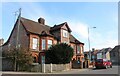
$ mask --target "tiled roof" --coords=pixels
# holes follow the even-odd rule
[[[21,20],[22,25],[23,24],[27,31],[33,33],[41,35],[43,32],[47,32],[45,33],[51,35],[49,32],[50,28],[49,26],[41,24],[37,22],[27,19],[26,19],[22,17]]]
[[[111,48],[104,48],[100,50],[96,53],[102,53],[106,54],[106,53],[111,51],[113,49]]]
[[[96,50],[92,52],[94,53],[92,54],[96,55],[100,50]]]
[[[118,45],[114,47],[110,52],[120,52],[120,45]]]
[[[51,31],[57,30],[61,28],[65,23],[61,23],[63,24],[55,25],[52,27],[51,26]]]
[[[68,26],[67,22],[62,23],[57,25],[53,25],[55,26],[51,27],[51,31],[57,30],[61,28],[62,26],[66,25],[67,29],[68,27],[68,32],[71,32],[71,30]]]
[[[44,25],[34,21],[21,17],[21,22],[22,24],[28,32],[41,35],[41,36],[44,35],[54,36],[49,32],[52,31],[60,29],[63,25],[67,25],[65,26],[67,27],[69,32],[71,32],[71,30],[68,26],[67,22],[62,23],[62,24],[52,26],[54,27],[47,26],[49,25]],[[70,33],[70,42],[78,44],[85,44],[83,43],[78,40],[72,35]]]
[[[80,44],[78,43],[83,44],[85,44],[77,40],[74,36],[70,34],[70,42]]]

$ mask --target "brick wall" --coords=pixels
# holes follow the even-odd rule
[[[0,59],[2,60],[2,71],[13,71],[14,69],[14,63],[11,62],[10,59],[4,58]]]
[[[46,72],[44,73],[56,72],[60,71],[69,70],[71,69],[71,64],[37,64],[39,65],[34,65],[30,68],[32,72]]]
[[[56,44],[57,42],[56,40],[55,41],[53,37],[50,37],[50,36],[39,36],[34,34],[30,34],[30,45],[29,47],[31,52],[32,52],[32,55],[33,57],[36,57],[36,60],[38,62],[38,57],[39,57],[39,54],[40,52],[44,52],[42,48],[42,39],[45,39],[45,43],[47,44],[45,45],[46,47],[45,48],[46,51],[48,49],[48,40],[52,40],[52,44]],[[38,46],[37,46],[37,49],[33,49],[33,38],[37,38],[38,39]],[[39,59],[40,61],[42,61]],[[41,57],[40,57],[41,58]]]
[[[19,26],[19,30],[18,27],[18,25],[15,25],[13,29],[7,42],[7,44],[6,42],[4,46],[3,44],[3,49],[4,49],[8,50],[12,48],[16,48],[16,46],[19,47],[17,46],[22,47],[28,49],[29,47],[28,48],[29,44],[29,35],[28,37],[27,33],[22,24]],[[8,49],[7,49],[4,47],[8,47]]]

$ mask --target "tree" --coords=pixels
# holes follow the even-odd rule
[[[65,43],[61,43],[59,44],[53,45],[47,50],[45,52],[46,63],[60,64],[63,64],[70,63],[71,60],[73,56],[73,48],[69,45]]]
[[[19,71],[19,69],[22,70],[26,70],[29,66],[31,63],[32,65],[33,59],[31,55],[31,52],[25,49],[24,50],[21,46],[21,48],[15,48],[8,50],[10,51],[6,50],[8,51],[3,51],[3,56],[11,60],[14,64],[14,71]]]

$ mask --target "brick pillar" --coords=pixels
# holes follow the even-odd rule
[[[80,66],[82,70],[83,68],[83,62],[81,60],[80,64],[81,62]]]

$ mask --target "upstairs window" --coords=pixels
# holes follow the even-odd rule
[[[48,40],[48,48],[51,47],[52,43],[52,40]]]
[[[38,39],[37,38],[33,38],[33,42],[32,49],[37,49],[38,41]]]
[[[80,51],[80,46],[78,44],[77,48],[77,52],[79,55]]]
[[[45,50],[46,46],[46,42],[45,39],[42,39],[42,50]]]
[[[63,37],[68,37],[68,32],[65,30],[63,30]]]

